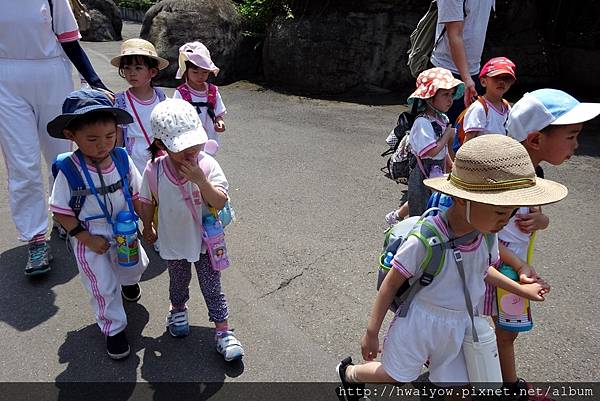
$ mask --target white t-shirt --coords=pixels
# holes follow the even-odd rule
[[[436,160],[443,160],[447,154],[447,147],[444,147],[439,153],[432,157],[424,156],[426,153],[437,145],[437,141],[443,133],[447,125],[446,122],[436,119],[427,115],[422,115],[416,118],[410,132],[409,139],[411,148],[413,153],[421,158],[428,158]],[[434,130],[432,123],[432,121],[437,123],[441,128],[441,132],[437,134]]]
[[[51,14],[48,0],[29,0],[25,1],[9,0],[3,0],[0,15],[0,58],[26,60],[46,59],[63,56],[64,54],[59,42],[68,42],[80,39],[79,29],[68,0],[53,0],[53,9]]]
[[[487,103],[488,112],[486,113],[484,106],[480,101],[475,101],[466,112],[464,118],[463,125],[465,133],[472,132],[477,132],[479,135],[492,133],[505,135],[507,134],[506,123],[509,115],[510,107],[502,103],[502,110],[497,109],[494,105],[485,99],[482,100]]]
[[[487,274],[491,255],[491,265],[497,264],[499,257],[497,236],[495,236],[490,250],[484,237],[480,234],[473,243],[459,248],[462,254],[465,273],[465,280],[469,289],[472,305],[481,312],[481,303],[485,290],[485,284],[484,279]],[[467,311],[466,306],[462,281],[458,271],[458,267],[450,251],[447,251],[444,265],[440,273],[435,277],[430,285],[422,288],[415,296],[415,300],[421,300],[426,303],[448,309],[460,311]],[[391,265],[408,279],[412,279],[411,284],[417,278],[413,278],[426,256],[426,249],[420,240],[411,235],[398,250]],[[444,241],[448,239],[447,225],[439,215],[434,217],[429,217],[425,219],[433,223],[440,232]]]
[[[209,139],[213,139],[219,143],[220,143],[220,134],[215,131],[212,119],[208,116],[207,107],[201,107],[200,119],[207,134]],[[217,86],[216,90],[215,113],[215,117],[223,116],[227,112]],[[193,89],[185,83],[192,97],[192,102],[206,102],[208,93],[205,91],[200,92]],[[178,99],[182,99],[181,93],[177,89],[174,93],[173,98]]]
[[[438,0],[437,2],[438,12],[438,17],[435,38],[439,38],[445,23],[460,21],[464,21],[463,38],[469,72],[471,76],[478,74],[480,69],[480,65],[490,14],[493,7],[495,7],[495,0]],[[442,38],[433,52],[431,58],[431,62],[434,66],[446,68],[456,74],[460,74],[451,56],[447,33],[445,32]],[[463,9],[463,1],[464,1],[464,12]]]
[[[159,157],[154,163],[149,162],[143,174],[140,201],[151,204],[153,197],[158,200],[158,235],[160,239],[160,257],[166,260],[179,260],[184,259],[190,262],[195,262],[199,260],[199,254],[207,252],[202,240],[202,222],[196,220],[188,207],[180,189],[179,184],[183,187],[184,191],[194,205],[197,215],[200,219],[210,213],[197,185],[185,179],[179,180],[176,175],[173,166],[168,160],[168,156]],[[201,152],[198,161],[209,182],[226,194],[228,190],[228,182],[218,162],[211,156]]]
[[[72,216],[76,216],[69,204],[71,197],[71,192],[66,178],[62,172],[59,172],[55,180],[49,202],[50,210],[55,213]],[[129,209],[122,190],[122,189],[106,195],[109,200],[106,204],[107,209],[111,215],[111,218],[115,223],[118,212]],[[79,215],[79,220],[84,221],[89,217],[104,215],[95,195],[87,196]],[[138,199],[141,183],[141,176],[135,167],[130,157],[129,159],[129,170],[128,179],[132,192],[132,199]],[[109,167],[101,171],[105,184],[109,186],[119,181],[121,178],[115,165],[112,162]],[[107,220],[104,218],[89,220],[89,231],[94,234],[106,235]],[[94,166],[87,165],[88,170],[96,188],[100,188],[101,184],[99,176]],[[87,181],[79,163],[79,159],[75,155],[73,159],[87,187],[89,188]],[[100,194],[100,198],[104,203],[104,198]]]
[[[498,234],[498,238],[503,242],[508,243],[508,248],[512,250],[516,255],[524,261],[527,261],[527,251],[531,235],[523,232],[516,226],[516,216],[513,216],[508,223]],[[529,207],[520,207],[517,214],[524,215],[529,214]]]

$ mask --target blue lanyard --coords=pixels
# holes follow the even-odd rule
[[[87,221],[92,220],[104,217],[108,222],[114,230],[114,226],[112,221],[111,216],[105,204],[101,200],[97,190],[91,177],[85,160],[82,153],[80,151],[76,151],[75,153],[79,159],[82,170],[87,181],[91,192],[95,196],[100,207],[104,215],[91,216],[84,219]]]

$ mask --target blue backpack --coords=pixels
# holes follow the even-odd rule
[[[52,164],[52,173],[55,180],[59,171],[63,173],[68,182],[71,193],[71,198],[69,202],[69,206],[78,218],[87,196],[92,195],[97,196],[115,192],[120,189],[122,189],[131,213],[135,215],[134,210],[128,177],[129,171],[129,158],[125,148],[116,147],[109,153],[121,178],[118,182],[99,189],[88,187],[72,157],[77,157],[81,166],[83,167],[87,182],[92,183],[91,178],[87,169],[83,155],[80,150],[72,152],[68,152],[57,155]],[[103,208],[104,215],[100,216],[94,216],[86,218],[86,221],[101,217],[105,217],[109,218],[108,212]]]

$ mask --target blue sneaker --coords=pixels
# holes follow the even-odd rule
[[[240,343],[234,335],[232,331],[226,331],[224,332],[218,332],[215,337],[216,343],[216,348],[218,353],[222,354],[226,362],[234,361],[241,359],[244,355],[244,351]]]
[[[168,330],[170,334],[174,337],[184,337],[189,335],[189,326],[187,309],[179,312],[170,311],[167,316],[166,321]]]
[[[30,243],[28,250],[28,259],[27,264],[25,268],[25,275],[30,276],[47,273],[50,269],[50,263],[52,259],[52,255],[50,253],[48,244],[45,242],[40,242],[36,243]]]

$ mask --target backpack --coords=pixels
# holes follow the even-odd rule
[[[201,107],[207,107],[207,113],[213,122],[214,123],[216,119],[215,112],[216,103],[217,87],[211,83],[207,83],[208,88],[207,95],[207,102],[194,102],[192,99],[192,95],[186,83],[176,87],[177,91],[181,94],[183,100],[187,101],[195,107],[199,115],[201,114]]]
[[[52,164],[51,170],[55,180],[59,172],[62,172],[67,180],[71,193],[71,197],[69,201],[69,207],[73,210],[75,217],[79,219],[79,215],[84,204],[87,196],[94,195],[94,191],[88,187],[75,162],[72,157],[77,157],[82,165],[85,165],[85,161],[80,150],[72,152],[68,152],[57,155]],[[96,189],[97,193],[101,195],[115,192],[120,189],[122,189],[127,203],[131,213],[135,215],[132,201],[131,190],[128,179],[129,169],[129,158],[125,148],[116,147],[109,153],[121,178],[118,182],[103,188]],[[86,221],[96,218],[97,217],[86,218]]]
[[[116,107],[121,108],[119,109],[127,110],[127,108],[125,96],[125,92],[120,92],[115,95],[115,103]],[[128,128],[128,124],[126,125],[121,125],[122,134],[123,138],[123,145],[131,155],[132,152],[132,145],[129,143],[127,133]],[[156,94],[160,102],[165,101],[166,97],[165,93],[159,88],[154,88]]]
[[[410,145],[409,140],[409,134],[417,114],[418,102],[414,101],[411,111],[402,112],[399,116],[395,128],[391,130],[386,139],[386,143],[390,147],[380,155],[383,157],[390,155],[385,166],[380,169],[385,176],[399,183],[407,184],[409,172]]]
[[[464,128],[464,119],[468,110],[470,109],[470,106],[460,113],[455,122],[456,134],[454,138],[453,147],[454,152],[456,152],[464,142],[464,139],[466,134]],[[489,110],[487,102],[482,96],[478,96],[477,99],[482,105],[484,109],[487,118]],[[503,104],[509,109],[510,105],[505,99],[502,99]],[[507,116],[508,119],[508,113]]]
[[[420,275],[416,274],[412,285],[407,279],[398,290],[389,309],[401,317],[406,317],[410,303],[419,290],[431,284],[435,278],[441,271],[445,264],[446,250],[472,242],[479,234],[477,230],[453,239],[444,242],[442,235],[435,225],[424,218],[433,211],[442,212],[437,207],[426,210],[421,216],[408,217],[386,230],[383,249],[379,256],[379,265],[376,288],[379,289],[385,277],[391,268],[391,262],[398,249],[403,245],[410,236],[416,236],[426,248],[426,258],[422,261],[419,269]],[[484,234],[484,238],[490,254],[489,260],[491,263],[491,250],[494,239],[494,234]]]
[[[410,36],[410,47],[408,51],[408,59],[407,64],[413,77],[417,78],[419,74],[427,68],[432,53],[435,48],[441,41],[446,31],[446,27],[443,28],[438,38],[435,40],[435,35],[437,24],[438,10],[437,5],[437,1],[433,0],[430,4],[429,8],[425,15],[419,21],[415,29]],[[464,17],[466,17],[465,0],[463,0],[463,11]]]

